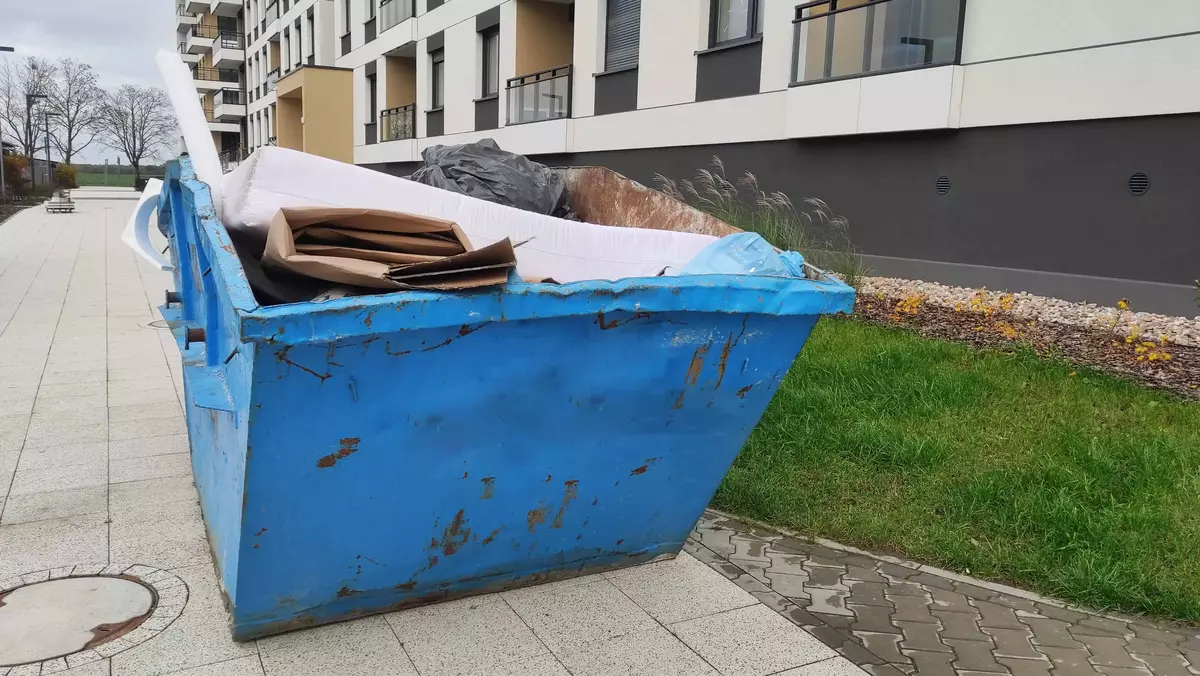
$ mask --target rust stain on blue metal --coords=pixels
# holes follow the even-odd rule
[[[481,481],[483,485],[483,490],[480,499],[483,500],[491,499],[493,497],[495,478],[490,476],[488,477],[484,477]],[[466,473],[464,473],[464,478],[466,478]]]
[[[464,517],[464,509],[459,509],[452,522],[445,530],[440,544],[444,554],[448,556],[453,555],[470,540],[471,528],[463,528],[467,521]],[[433,565],[436,565],[436,557],[433,557]]]
[[[562,526],[563,515],[569,504],[578,497],[578,480],[569,480],[564,483],[564,495],[559,509],[555,517],[552,522],[551,528],[559,530]]]
[[[529,533],[534,533],[536,530],[536,526],[545,522],[546,516],[546,507],[542,506],[527,512],[526,522]]]
[[[356,437],[354,438],[342,438],[339,442],[340,445],[338,451],[322,457],[318,459],[316,464],[318,468],[327,468],[332,467],[336,464],[338,460],[346,458],[357,451],[361,439]]]
[[[630,317],[623,319],[616,319],[609,321],[605,321],[605,312],[599,311],[597,314],[597,318],[596,322],[602,330],[609,330],[629,323],[636,320],[651,317],[651,312],[641,311],[633,313]]]

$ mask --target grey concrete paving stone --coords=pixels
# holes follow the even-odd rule
[[[755,604],[757,599],[741,589],[728,583],[724,577],[684,552],[675,559],[606,573],[606,577],[631,600],[662,624],[669,624]]]
[[[117,483],[132,481],[190,475],[191,470],[189,454],[184,453],[165,455],[158,455],[149,457],[114,460],[110,461],[110,482]]]
[[[669,629],[707,662],[724,674],[744,674],[748,676],[762,676],[837,656],[833,650],[765,606],[755,605],[670,625]]]
[[[112,484],[109,488],[109,507],[114,513],[122,510],[139,508],[144,509],[151,509],[177,502],[197,503],[198,497],[191,474],[185,475]]]
[[[97,465],[106,463],[108,456],[107,443],[103,442],[94,443],[76,444],[25,449],[21,455],[20,465],[23,470],[44,469],[54,467],[62,467],[76,465]]]
[[[258,655],[254,654],[182,670],[170,673],[170,676],[263,676],[264,672]]]
[[[178,454],[185,454],[189,452],[188,438],[186,434],[174,434],[165,436],[157,436],[133,439],[110,441],[108,445],[110,456],[113,460],[124,460],[154,456]],[[145,420],[144,422],[153,422],[153,420]]]
[[[106,515],[102,513],[0,526],[0,579],[21,573],[75,564],[107,561],[108,556]]]
[[[491,667],[484,671],[473,672],[467,676],[572,676],[553,655],[548,654],[531,658],[524,659],[520,661]]]
[[[147,419],[109,423],[109,440],[114,441],[153,438],[159,439],[172,436],[186,435],[187,431],[186,421],[182,415],[177,417],[156,419]]]
[[[607,579],[602,576],[591,576],[574,584],[555,584],[503,592],[503,598],[544,643],[557,654],[567,650],[577,650],[593,643],[648,629],[656,625],[655,619],[635,604]]]
[[[8,498],[3,507],[3,515],[0,519],[0,525],[20,523],[97,513],[107,513],[107,485],[14,495]]]
[[[487,671],[491,668],[550,653],[533,633],[499,595],[470,598],[389,614],[385,618],[421,676],[454,676]]]
[[[258,643],[263,666],[267,676],[323,676],[339,673],[379,676],[419,676],[386,620],[380,616],[374,616],[261,639]]]
[[[860,676],[862,672],[859,668],[849,661],[840,656],[808,665],[781,672],[776,676]]]
[[[699,656],[663,627],[656,625],[647,629],[591,644],[578,650],[568,650],[557,655],[573,676],[718,676],[718,672],[713,669]],[[423,668],[420,673],[425,676]]]
[[[108,484],[108,467],[106,462],[99,460],[91,460],[81,464],[43,467],[37,468],[26,468],[19,465],[15,474],[10,492],[12,496],[46,491],[101,486]]]

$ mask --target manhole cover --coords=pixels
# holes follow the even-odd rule
[[[168,322],[160,319],[149,322],[148,326],[152,328],[159,329],[166,329],[170,328]]]
[[[0,673],[7,672],[6,667],[39,663],[55,671],[68,667],[64,657],[70,655],[74,666],[101,659],[134,646],[156,635],[177,617],[187,600],[186,586],[175,575],[152,567],[134,565],[100,564],[60,568],[0,581],[0,654]]]

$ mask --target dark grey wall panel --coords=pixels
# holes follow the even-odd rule
[[[759,90],[762,52],[762,43],[760,39],[733,46],[725,46],[702,52],[697,55],[696,100],[702,101],[756,94]]]
[[[475,131],[489,130],[498,128],[499,112],[498,97],[494,96],[488,98],[475,101]]]
[[[426,113],[426,137],[432,137],[444,135],[444,110],[439,110]]]
[[[427,43],[427,52],[433,52],[444,47],[444,31],[440,31],[429,36],[426,41]]]
[[[427,0],[427,11],[430,11],[444,4],[445,0]]]
[[[497,6],[476,15],[476,31],[479,32],[500,24],[500,7]]]
[[[833,211],[848,218],[853,238],[864,253],[884,257],[1176,285],[1175,297],[1200,274],[1200,164],[1186,147],[1200,137],[1200,114],[1182,115],[797,140],[538,156],[536,160],[552,165],[603,165],[653,187],[656,172],[674,178],[690,178],[715,155],[721,156],[732,181],[748,169],[756,175],[763,190],[786,192],[798,206],[807,197],[823,198]],[[1128,178],[1137,171],[1148,175],[1151,188],[1142,196],[1131,195]],[[1074,295],[1093,289],[1105,294],[1118,287],[1080,283]],[[411,173],[412,167],[389,165],[376,168],[396,174]],[[936,183],[942,175],[950,179],[950,191],[940,195]],[[1087,299],[1112,303],[1117,299],[1093,295]]]
[[[633,68],[625,70],[595,75],[595,114],[600,115],[637,110],[638,84],[638,68]]]

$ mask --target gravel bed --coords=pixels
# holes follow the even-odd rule
[[[1011,293],[951,286],[929,282],[880,277],[865,277],[859,287],[860,295],[901,299],[914,296],[921,297],[921,303],[959,311],[982,310],[988,307],[1019,319],[1063,324],[1080,328],[1114,333],[1123,338],[1133,333],[1136,338],[1159,341],[1164,337],[1169,343],[1183,346],[1200,347],[1200,316],[1190,318],[1170,316],[1087,303],[1078,303],[1021,292]]]

